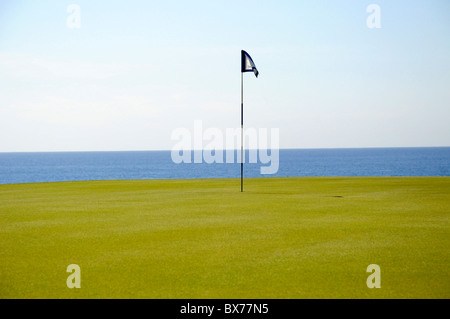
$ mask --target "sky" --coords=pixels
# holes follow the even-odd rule
[[[176,143],[171,137],[175,129],[185,128],[194,132],[194,121],[202,121],[203,128],[236,128],[240,126],[240,105],[241,93],[240,50],[247,50],[259,70],[258,79],[251,73],[244,73],[244,124],[246,128],[279,128],[279,148],[419,147],[430,146],[450,146],[450,0],[392,0],[238,1],[160,1],[136,0],[122,1],[66,0],[0,0],[0,152],[159,150],[170,150]],[[380,11],[367,10],[374,3]],[[79,10],[70,9],[74,3]]]

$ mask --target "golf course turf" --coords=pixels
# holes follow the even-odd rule
[[[0,185],[0,298],[288,298],[450,298],[450,217],[450,177],[301,177],[295,178],[254,178],[245,180],[244,193],[240,193],[240,179],[93,181]],[[78,264],[81,270],[81,288],[69,289],[65,281],[70,274],[66,270],[69,264]],[[368,288],[366,281],[368,277],[367,267],[372,264],[380,265],[381,288]]]

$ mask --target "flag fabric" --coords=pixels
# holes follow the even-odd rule
[[[254,73],[257,78],[259,73],[252,59],[248,53],[246,51],[242,50],[241,53],[241,72],[254,72]]]

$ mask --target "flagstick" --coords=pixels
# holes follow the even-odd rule
[[[244,159],[243,151],[244,147],[243,149],[243,73],[245,72],[241,72],[241,192],[243,192],[243,157]]]

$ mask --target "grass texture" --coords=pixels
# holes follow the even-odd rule
[[[244,193],[240,193],[240,179],[94,181],[0,185],[0,298],[190,298],[235,298],[239,299],[280,298],[450,298],[449,246],[450,178],[446,177],[316,177],[312,178],[267,178],[245,179]],[[81,268],[81,288],[68,289],[66,267],[75,263]],[[381,270],[381,288],[368,288],[366,284],[369,264],[378,264]]]

